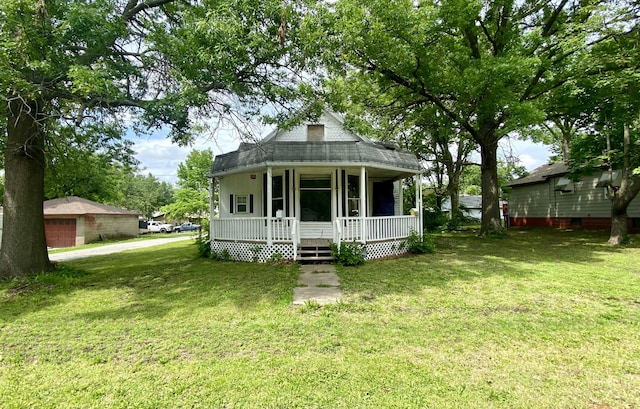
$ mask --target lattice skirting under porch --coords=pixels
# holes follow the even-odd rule
[[[282,259],[289,260],[293,260],[294,256],[293,243],[275,243],[270,246],[265,243],[245,242],[223,241],[212,241],[211,246],[212,251],[221,254],[226,251],[233,260],[251,262],[266,262],[275,255],[280,255]]]
[[[289,260],[293,260],[294,256],[293,245],[290,243],[275,243],[270,246],[264,243],[225,241],[212,241],[211,246],[212,250],[221,256],[226,251],[231,259],[238,261],[253,262],[266,262],[275,255],[279,255],[282,259]],[[370,242],[365,245],[366,252],[365,259],[370,260],[399,255],[407,253],[406,240],[391,240],[389,241]]]
[[[399,255],[407,253],[407,249],[406,240],[393,240],[389,241],[370,242],[366,244],[366,255],[365,259],[369,260]]]

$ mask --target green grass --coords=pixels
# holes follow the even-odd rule
[[[481,239],[465,232],[436,236],[437,253],[369,263],[359,267],[338,269],[346,301],[325,307],[312,303],[296,308],[291,302],[298,275],[297,267],[211,261],[197,257],[195,246],[188,242],[71,262],[59,271],[27,281],[0,282],[0,408],[562,408],[640,408],[640,248],[636,243],[619,249],[606,246],[606,233],[512,230],[506,238]]]

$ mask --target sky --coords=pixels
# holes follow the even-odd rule
[[[215,140],[198,139],[192,146],[181,147],[171,142],[162,131],[143,137],[132,136],[128,138],[135,143],[134,150],[138,153],[134,156],[141,162],[140,166],[143,170],[143,174],[150,173],[161,181],[175,184],[177,177],[177,170],[179,163],[184,162],[190,152],[195,149],[202,150],[210,148],[215,155],[231,152],[237,149],[240,141],[232,132],[223,130]],[[530,141],[506,141],[501,144],[499,154],[509,153],[519,158],[521,164],[529,171],[547,162],[551,154],[547,147],[541,144],[537,144]]]

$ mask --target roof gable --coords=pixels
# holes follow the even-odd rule
[[[43,210],[45,216],[58,215],[83,215],[90,214],[113,215],[138,215],[138,213],[119,208],[112,206],[102,204],[74,196],[70,196],[68,197],[49,200],[43,202]]]
[[[362,165],[391,170],[402,173],[413,174],[421,172],[422,166],[414,154],[406,150],[400,149],[395,143],[375,142],[346,130],[343,125],[343,120],[338,114],[325,110],[317,122],[302,124],[290,130],[278,130],[256,143],[241,143],[237,150],[216,156],[211,171],[212,176],[246,171],[267,166],[287,165],[285,166],[304,165],[318,166],[326,164],[348,164],[352,166]],[[307,138],[307,128],[309,126],[324,125],[321,139],[315,135],[311,138]]]
[[[316,127],[319,125],[324,127],[324,136],[321,141],[326,142],[357,142],[361,141],[370,142],[367,138],[355,134],[344,128],[344,119],[338,114],[328,110],[324,110],[320,117],[315,121],[307,121],[288,130],[283,130],[277,129],[262,140],[261,143],[274,142],[305,142],[309,141],[308,136],[308,127]]]

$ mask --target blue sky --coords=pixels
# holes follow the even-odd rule
[[[129,139],[135,143],[136,158],[141,162],[141,168],[145,169],[144,174],[151,173],[160,180],[175,184],[178,163],[184,162],[189,153],[194,149],[201,150],[210,148],[215,155],[232,151],[238,148],[240,141],[232,132],[223,130],[215,139],[200,138],[192,146],[180,147],[165,137],[166,133],[161,131],[148,136],[142,137],[131,136]],[[530,171],[547,162],[551,154],[546,146],[540,144],[536,144],[530,141],[521,141],[514,140],[502,143],[499,153],[509,152],[520,159],[520,163]]]

